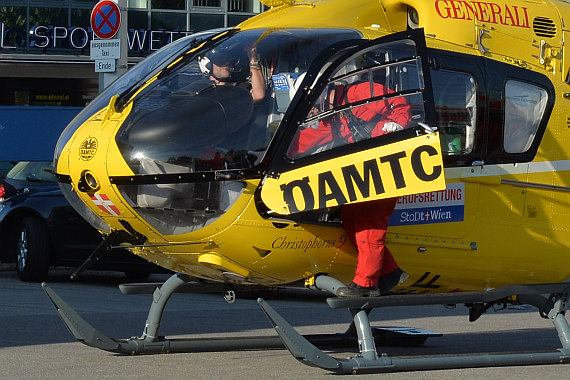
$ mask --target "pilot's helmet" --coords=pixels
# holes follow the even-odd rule
[[[209,51],[203,56],[199,58],[199,62],[200,70],[205,74],[213,76],[218,80],[222,82],[241,82],[246,81],[250,73],[249,70],[249,59],[246,50],[242,47],[229,47],[223,46],[221,47],[217,47]],[[227,68],[230,74],[229,77],[219,78],[214,75],[213,70],[213,64],[218,66]]]

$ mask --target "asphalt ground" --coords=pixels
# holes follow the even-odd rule
[[[254,379],[340,379],[338,375],[301,364],[284,349],[247,350],[224,352],[188,353],[128,356],[111,353],[92,348],[73,340],[39,283],[22,283],[11,270],[4,268],[0,273],[0,377],[8,379]],[[440,332],[444,336],[430,338],[420,347],[378,347],[378,351],[396,359],[412,356],[554,351],[561,345],[551,321],[541,318],[535,308],[521,307],[489,312],[473,323],[468,322],[466,307],[423,306],[419,307],[397,307],[372,311],[370,318],[374,326],[412,327]],[[219,291],[206,290],[175,294],[167,306],[160,333],[169,337],[202,337],[275,336],[275,332],[255,300],[260,295],[301,334],[344,332],[352,318],[347,310],[331,310],[326,304],[324,295],[306,291],[280,290],[269,292],[238,293],[238,298],[232,305],[226,302]],[[50,275],[49,285],[86,320],[109,337],[124,338],[141,335],[152,299],[151,295],[122,295],[117,286],[125,281],[121,273],[88,272],[76,281],[69,281],[70,270],[58,269]],[[550,365],[416,371],[395,373],[358,375],[358,379],[513,379],[570,378],[570,365]],[[325,350],[329,355],[342,359],[356,354],[358,348]],[[148,281],[164,281],[168,276],[154,274]]]

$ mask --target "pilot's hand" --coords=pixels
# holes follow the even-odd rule
[[[250,60],[250,62],[254,63],[258,63],[259,59],[257,52],[257,48],[256,46],[252,46],[248,51],[248,56]]]
[[[401,125],[395,122],[386,122],[383,127],[382,130],[385,132],[389,133],[402,130],[404,129]]]

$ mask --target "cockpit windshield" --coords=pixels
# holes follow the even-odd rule
[[[136,174],[161,174],[184,173],[251,168],[260,162],[286,111],[296,90],[295,81],[300,80],[318,54],[330,45],[342,41],[362,38],[355,30],[323,29],[226,31],[211,39],[200,48],[190,50],[161,72],[156,79],[134,97],[132,110],[116,135],[116,142],[126,162]],[[174,234],[189,232],[212,222],[229,208],[245,186],[237,182],[227,183],[219,181],[206,183],[153,185],[123,185],[121,191],[143,217],[163,233]],[[177,217],[170,221],[153,219],[161,214],[154,212],[159,208],[173,210],[186,210],[180,217],[187,218],[186,222]]]
[[[116,137],[125,159],[137,173],[141,157],[187,166],[191,160],[192,170],[210,170],[249,167],[261,156],[268,145],[294,93],[294,81],[306,71],[316,55],[329,45],[342,40],[360,38],[358,32],[337,30],[252,30],[235,33],[185,57],[176,65],[170,68],[134,99],[133,111]]]

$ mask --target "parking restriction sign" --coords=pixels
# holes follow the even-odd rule
[[[118,6],[114,1],[104,0],[96,4],[91,13],[91,26],[95,35],[102,39],[107,39],[113,37],[119,29],[121,22],[121,14]]]

